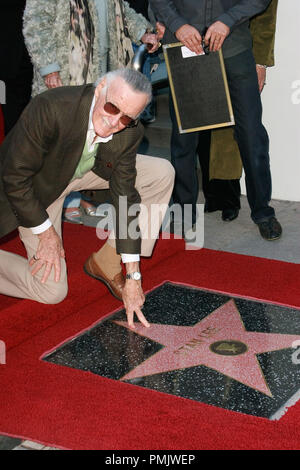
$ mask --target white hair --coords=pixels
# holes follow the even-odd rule
[[[106,78],[106,87],[110,85],[117,77],[122,78],[131,88],[134,91],[148,95],[148,100],[147,105],[151,101],[152,97],[152,86],[150,82],[145,75],[133,69],[126,68],[122,68],[107,73],[101,77],[95,82],[94,86],[97,87],[102,80]]]

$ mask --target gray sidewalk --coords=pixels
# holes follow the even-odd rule
[[[272,200],[270,205],[275,208],[276,216],[282,225],[283,233],[281,239],[274,241],[267,241],[262,238],[257,227],[250,218],[250,211],[246,196],[241,196],[241,208],[238,218],[231,222],[224,222],[221,218],[221,211],[204,214],[204,247],[210,249],[266,258],[294,263],[300,263],[300,202],[295,202]],[[96,226],[100,218],[83,216],[84,224],[90,226]],[[179,223],[175,223],[175,232],[181,236],[181,228]],[[203,194],[200,190],[198,201],[199,204],[204,204],[204,199]]]
[[[267,241],[262,238],[257,227],[250,218],[250,211],[246,197],[242,195],[241,202],[241,209],[238,218],[231,222],[224,222],[221,218],[221,211],[210,213],[206,213],[204,217],[204,247],[211,249],[284,261],[294,263],[300,263],[300,202],[293,202],[273,200],[271,204],[274,208],[276,212],[276,216],[280,222],[283,228],[283,234],[280,240],[272,241]],[[198,202],[203,204],[203,197],[201,193]]]

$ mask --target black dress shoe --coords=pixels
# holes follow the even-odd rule
[[[272,217],[266,221],[258,223],[257,224],[259,228],[260,233],[263,238],[269,241],[271,241],[276,240],[280,238],[282,234],[282,228],[280,224],[276,218]]]
[[[229,222],[234,220],[238,217],[239,213],[239,209],[237,208],[229,208],[227,209],[223,209],[222,212],[222,220],[225,221]]]

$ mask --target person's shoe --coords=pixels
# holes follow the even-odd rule
[[[92,204],[86,201],[82,200],[81,199],[80,205],[81,209],[85,212],[86,215],[95,217],[96,215],[97,217],[97,208]]]
[[[195,237],[194,234],[196,230],[196,223],[194,223],[190,228],[183,233],[184,239],[186,243],[190,243],[194,241]]]
[[[62,219],[63,221],[75,224],[83,224],[82,217],[82,215],[80,209],[75,207],[76,208],[69,208],[63,209]]]
[[[114,297],[122,301],[122,291],[125,284],[125,279],[122,271],[115,276],[112,280],[107,277],[96,262],[94,258],[94,252],[86,261],[84,265],[84,270],[86,274],[99,281],[106,285],[106,286]]]
[[[238,217],[239,213],[239,209],[237,208],[229,208],[227,209],[223,209],[222,212],[222,220],[225,221],[229,222],[234,220]]]
[[[282,228],[280,224],[276,218],[272,217],[266,221],[261,222],[257,223],[261,236],[266,240],[271,241],[276,240],[280,238],[282,234]]]

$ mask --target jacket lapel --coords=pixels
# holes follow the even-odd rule
[[[64,161],[67,161],[71,163],[67,166],[67,174],[65,166],[63,179],[70,181],[72,178],[76,170],[84,149],[88,128],[90,111],[95,89],[93,85],[87,85],[84,90],[82,97],[75,112],[74,120],[73,118],[70,123],[66,123],[68,127],[62,147],[62,152],[64,156]]]

